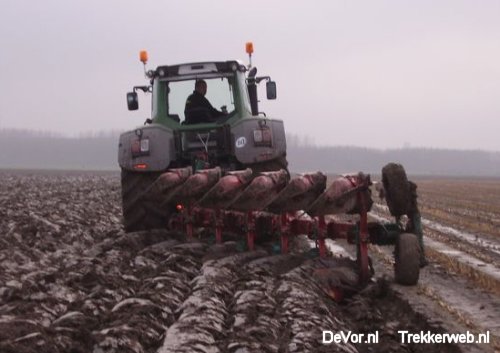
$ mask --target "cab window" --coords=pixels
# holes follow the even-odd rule
[[[233,92],[233,78],[224,77],[222,78],[204,79],[207,84],[207,92],[205,96],[214,108],[222,112],[224,105],[229,115],[235,112],[235,108]],[[195,88],[195,80],[189,80],[185,81],[175,81],[165,82],[168,86],[167,93],[167,111],[169,116],[172,117],[178,116],[181,123],[186,120],[185,119],[184,111],[187,98],[192,94]]]

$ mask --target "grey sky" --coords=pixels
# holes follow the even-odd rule
[[[246,1],[112,1],[0,0],[0,128],[24,128],[50,130],[69,134],[102,129],[127,129],[143,122],[148,115],[149,102],[145,96],[140,96],[141,110],[133,113],[126,110],[125,93],[134,85],[145,83],[137,52],[146,48],[150,56],[149,66],[207,60],[246,59],[244,42],[252,40],[255,48],[253,62],[261,74],[269,74],[278,84],[278,101],[267,102],[263,97],[262,109],[270,115],[284,119],[287,132],[308,136],[318,144],[367,146],[381,148],[411,146],[500,150],[500,1]]]

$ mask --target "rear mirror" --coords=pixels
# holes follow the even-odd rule
[[[272,100],[273,100],[277,98],[276,83],[275,81],[267,81],[266,85],[267,99]]]
[[[128,110],[137,110],[139,105],[138,102],[138,96],[136,92],[130,92],[128,93],[127,94],[127,102]]]

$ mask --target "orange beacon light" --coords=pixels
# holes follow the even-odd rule
[[[148,60],[148,52],[145,50],[141,50],[140,53],[140,61],[145,65]]]

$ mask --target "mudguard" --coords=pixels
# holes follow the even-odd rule
[[[253,119],[242,119],[240,123],[232,127],[231,131],[234,137],[234,151],[236,159],[243,164],[250,164],[262,162],[275,159],[286,155],[286,139],[283,121],[279,120],[259,118],[255,118]],[[272,129],[272,146],[256,146],[254,139],[254,130],[259,129],[259,121]]]
[[[152,124],[139,127],[132,131],[128,131],[120,135],[118,153],[118,161],[121,168],[127,170],[141,171],[146,172],[166,170],[171,161],[175,159],[175,151],[173,131],[162,125],[156,124]],[[148,152],[132,153],[132,145],[141,139],[149,139],[149,147]]]

